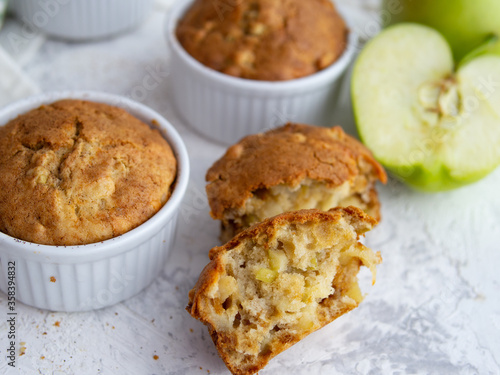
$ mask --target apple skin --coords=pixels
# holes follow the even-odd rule
[[[433,193],[453,190],[478,181],[490,174],[492,170],[479,171],[473,175],[469,175],[467,179],[458,179],[453,176],[449,169],[438,163],[432,167],[428,166],[416,165],[409,167],[396,167],[386,164],[384,166],[395,178],[417,190],[422,192]]]
[[[434,28],[443,34],[450,44],[456,62],[458,62],[471,51],[482,44],[493,35],[500,36],[500,0],[383,0],[382,20],[385,26],[401,22],[412,22],[424,24]]]

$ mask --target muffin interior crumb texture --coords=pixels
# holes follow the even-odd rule
[[[227,241],[242,230],[266,218],[274,216],[284,212],[315,208],[327,211],[334,207],[346,207],[352,205],[362,209],[375,218],[379,219],[379,205],[376,193],[371,182],[367,181],[364,174],[357,175],[354,181],[347,181],[336,187],[331,187],[323,181],[316,181],[309,179],[305,179],[298,185],[293,187],[285,184],[281,184],[267,188],[258,189],[246,202],[244,206],[236,210],[228,210],[222,224],[221,240]]]
[[[261,0],[219,1],[196,0],[180,21],[176,30],[177,38],[190,55],[208,67],[230,75],[248,79],[274,81],[294,79],[312,74],[327,67],[337,60],[346,47],[347,31],[345,24],[330,0]]]
[[[373,221],[352,219],[357,215],[363,216],[360,210],[349,208],[344,211],[337,209],[332,212],[319,214],[318,210],[302,211],[278,216],[291,218],[269,230],[269,225],[273,226],[276,219],[255,226],[242,233],[224,247],[216,248],[204,277],[190,295],[191,304],[187,308],[193,315],[208,325],[213,339],[229,369],[235,374],[251,374],[259,370],[274,356],[309,334],[357,306],[363,298],[356,278],[361,264],[369,267],[375,280],[376,266],[380,261],[380,256],[357,241],[358,235],[370,229]],[[247,236],[248,231],[254,234]]]
[[[156,213],[169,198],[176,175],[176,160],[170,147],[158,130],[154,130],[124,110],[104,104],[75,100],[62,100],[49,105],[44,105],[18,117],[0,128],[0,231],[22,240],[49,245],[81,245],[105,240],[127,232],[144,222]]]

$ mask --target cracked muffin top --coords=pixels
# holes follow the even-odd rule
[[[352,137],[344,133],[341,127],[327,128],[302,124],[289,124],[267,132],[248,136],[229,148],[225,154],[208,170],[206,177],[207,184],[206,189],[213,219],[222,219],[234,210],[244,207],[247,200],[265,190],[281,184],[297,186],[306,179],[320,181],[333,188],[348,182],[360,184],[369,188],[376,179],[385,183],[387,178],[385,171],[366,147]]]
[[[179,23],[176,31],[177,37],[181,44],[190,55],[203,64],[215,70],[233,76],[256,80],[277,81],[294,79],[310,75],[327,67],[337,60],[345,49],[348,31],[344,22],[330,0],[251,0],[229,1],[196,0]]]
[[[122,109],[104,104],[77,100],[63,100],[48,105],[44,105],[18,117],[0,128],[0,231],[18,239],[46,245],[81,245],[105,240],[122,234],[136,227],[154,215],[169,198],[176,175],[177,164],[171,148],[158,130],[154,130]]]

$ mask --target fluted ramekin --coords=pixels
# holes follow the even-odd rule
[[[31,30],[39,30],[51,36],[68,40],[77,41],[104,38],[123,32],[134,27],[142,22],[152,9],[155,0],[52,0],[48,1],[32,0],[15,0],[10,2],[10,8],[17,17]]]
[[[123,97],[109,94],[85,91],[66,91],[39,95],[19,101],[0,110],[0,127],[21,114],[45,104],[66,98],[79,99],[105,103],[122,108],[146,123],[159,128],[163,135],[170,145],[178,162],[178,170],[174,189],[170,198],[162,208],[149,220],[132,230],[122,235],[102,242],[77,246],[49,246],[22,241],[0,232],[0,290],[9,295],[14,295],[16,300],[35,307],[56,311],[84,311],[112,305],[135,295],[151,283],[164,266],[168,255],[174,244],[179,207],[188,185],[189,173],[189,159],[183,142],[176,130],[168,121],[156,112],[143,105]],[[15,288],[8,289],[9,283]],[[8,278],[15,274],[15,279]]]
[[[306,77],[285,81],[272,82],[244,79],[224,74],[207,67],[192,57],[182,46],[176,36],[176,26],[194,0],[178,0],[170,11],[166,26],[166,36],[171,52],[171,80],[174,104],[180,116],[186,123],[209,139],[226,144],[230,144],[247,135],[282,125],[288,121],[300,122],[331,127],[333,110],[338,99],[343,74],[353,57],[357,44],[357,37],[353,31],[349,31],[347,45],[341,57],[334,63],[325,69]],[[343,15],[348,25],[350,20]]]

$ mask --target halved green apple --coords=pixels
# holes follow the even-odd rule
[[[387,28],[368,43],[361,53],[354,67],[352,83],[352,95],[357,126],[361,139],[372,151],[375,157],[395,175],[415,188],[428,191],[440,191],[452,189],[479,180],[500,165],[500,57],[491,55],[480,56],[455,70],[451,49],[442,35],[434,29],[416,24],[404,23]]]

